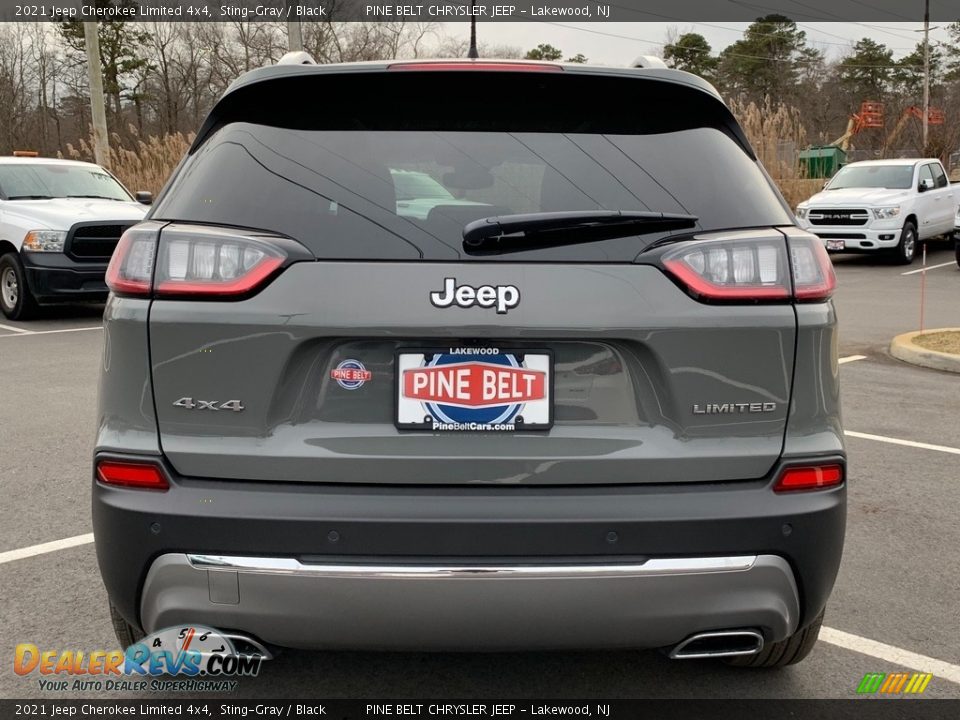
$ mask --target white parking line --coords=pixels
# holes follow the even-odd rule
[[[924,272],[924,270],[929,271],[935,269],[953,265],[956,263],[953,261],[943,263],[901,273],[902,276],[916,274]]]
[[[0,553],[0,565],[17,560],[53,552],[74,547],[85,545],[93,542],[94,538],[93,533],[81,535],[62,539],[23,548],[7,551]]]
[[[819,639],[823,642],[894,664],[919,671],[932,673],[936,678],[960,684],[960,666],[866,638],[828,627],[821,627]],[[94,535],[90,533],[0,553],[0,565],[17,560],[89,544],[94,541]]]
[[[866,359],[867,356],[861,355],[854,355],[850,356],[844,357],[838,359],[839,364],[843,364],[857,361],[861,360]]]
[[[956,448],[952,447],[913,441],[871,434],[852,431],[845,431],[845,435],[856,438],[864,439],[921,449],[960,455],[960,448]]]
[[[13,332],[18,333],[30,334],[32,331],[16,327],[0,324],[0,330],[5,330]]]
[[[932,673],[936,679],[941,679],[960,684],[960,666],[872,640],[828,627],[822,627],[818,638],[823,642],[894,664],[919,671]]]
[[[6,338],[19,337],[65,333],[88,331],[98,330],[102,330],[104,326],[96,326],[92,327],[71,328],[63,329],[39,331],[21,331],[20,334],[12,335],[0,335],[0,338]]]

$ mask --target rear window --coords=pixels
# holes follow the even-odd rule
[[[394,126],[383,117],[403,109],[360,102],[353,117],[305,119],[302,115],[222,120],[189,159],[155,210],[153,217],[263,229],[293,237],[324,259],[471,259],[460,250],[464,225],[481,218],[522,213],[580,210],[631,210],[694,214],[702,231],[792,223],[760,168],[732,134],[721,106],[698,90],[671,91],[720,108],[691,119],[684,104],[666,107],[635,102],[636,122],[619,110],[605,129],[603,102],[582,98],[581,121],[567,108],[552,115],[544,104],[565,102],[558,92],[546,93],[539,83],[527,89],[543,98],[532,115],[519,106],[515,111],[524,121],[513,126],[508,114],[463,113],[464,100],[442,95],[418,102],[432,105],[432,115],[422,108]],[[539,249],[502,256],[485,256],[483,260],[627,262],[663,234],[647,234],[580,245]],[[662,113],[677,113],[678,121],[665,120]],[[628,85],[639,91],[646,84],[633,80]],[[651,112],[657,116],[653,123],[642,118]],[[364,113],[376,113],[367,124]]]

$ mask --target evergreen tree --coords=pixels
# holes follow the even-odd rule
[[[883,44],[864,37],[854,45],[853,54],[846,57],[839,64],[837,69],[840,82],[859,100],[871,100],[882,101],[889,91],[894,66],[893,51]]]
[[[715,75],[719,59],[711,54],[712,48],[702,34],[694,33],[686,33],[679,36],[675,42],[667,44],[664,48],[664,59],[668,66],[698,75],[712,81]]]
[[[121,114],[123,93],[128,90],[125,84],[150,66],[144,48],[152,36],[138,27],[137,23],[110,20],[97,23],[99,44],[99,52],[103,76],[103,86],[108,112]],[[67,20],[59,24],[59,32],[75,61],[79,63],[86,63],[86,47],[83,22],[79,20]],[[136,7],[130,0],[95,0],[94,5],[99,8],[115,6]]]
[[[803,65],[821,61],[822,57],[818,51],[807,46],[805,32],[798,29],[795,22],[784,16],[775,14],[760,18],[749,26],[741,39],[721,51],[719,72],[724,85],[732,93],[744,94],[751,99],[760,100],[766,96],[782,100],[789,100],[797,88]]]
[[[525,59],[555,61],[562,59],[563,54],[561,50],[549,44],[540,44],[535,48],[530,50],[525,54]]]

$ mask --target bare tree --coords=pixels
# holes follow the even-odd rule
[[[0,149],[8,153],[26,139],[25,129],[30,115],[32,97],[30,70],[33,66],[29,51],[30,41],[26,26],[18,23],[0,25]]]

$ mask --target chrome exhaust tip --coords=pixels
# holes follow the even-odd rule
[[[764,645],[764,640],[762,634],[754,630],[729,630],[697,633],[687,638],[674,647],[668,654],[671,659],[702,659],[754,655],[761,651]]]
[[[230,631],[226,631],[221,634],[230,640],[238,654],[259,656],[268,661],[274,659],[275,654],[268,649],[263,643],[247,635]]]

